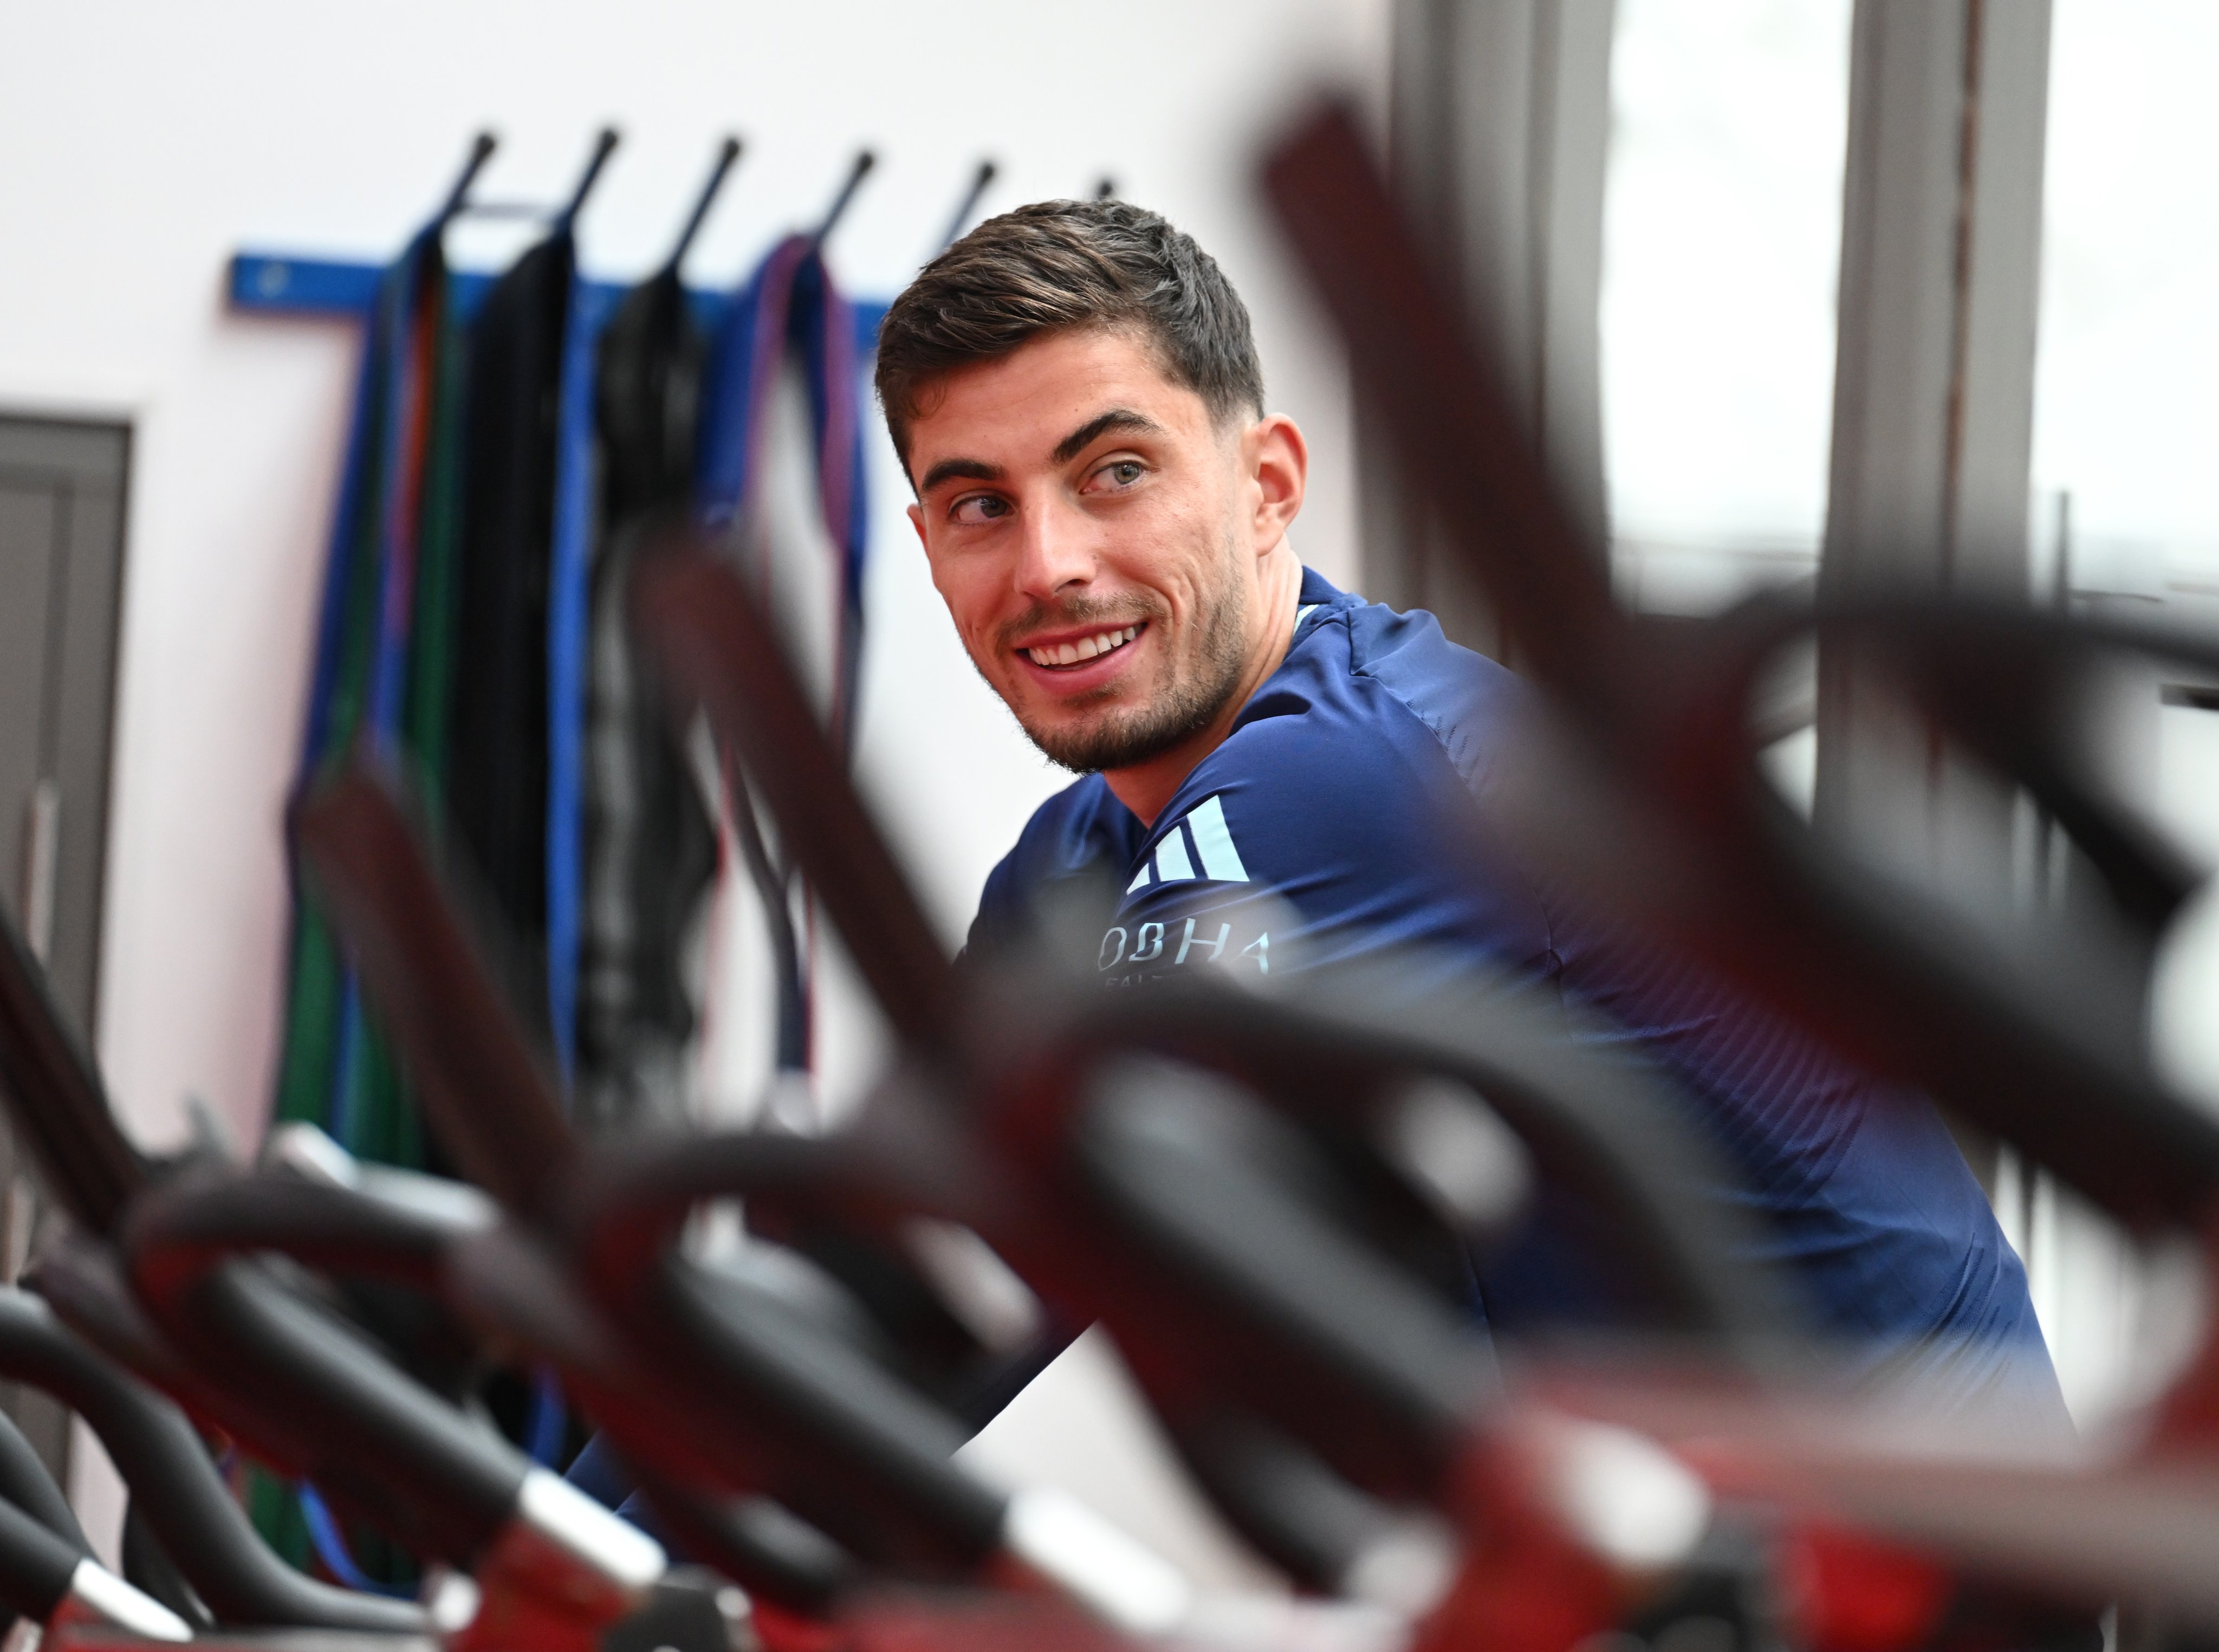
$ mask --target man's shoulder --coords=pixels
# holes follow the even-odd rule
[[[1489,761],[1508,738],[1525,691],[1501,666],[1448,643],[1429,614],[1399,612],[1335,592],[1312,576],[1287,661],[1245,708],[1231,735],[1189,775],[1137,847],[1120,913],[1159,922],[1252,895],[1290,904],[1308,927],[1346,930],[1332,948],[1483,935],[1521,960],[1535,950],[1544,918],[1508,865],[1481,857],[1474,823]]]
[[[1209,791],[1236,787],[1320,806],[1337,798],[1358,805],[1360,818],[1412,788],[1431,792],[1453,781],[1477,794],[1532,694],[1527,686],[1498,663],[1449,641],[1430,612],[1401,612],[1333,589],[1314,574],[1306,574],[1297,629],[1285,661],[1243,710],[1227,741],[1199,766],[1183,791],[1197,802]]]
[[[1345,612],[1350,643],[1349,670],[1353,677],[1375,687],[1379,699],[1397,708],[1431,733],[1467,788],[1478,791],[1514,726],[1535,703],[1532,687],[1499,662],[1449,639],[1434,614],[1421,609],[1402,611],[1359,599]]]

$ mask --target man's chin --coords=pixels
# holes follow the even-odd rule
[[[1056,721],[1037,718],[1020,718],[1020,726],[1040,751],[1056,765],[1080,774],[1132,767],[1166,754],[1192,736],[1199,725],[1193,718],[1124,713]]]

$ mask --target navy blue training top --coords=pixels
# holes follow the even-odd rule
[[[1195,767],[1150,829],[1091,774],[1043,804],[987,881],[967,951],[985,956],[1025,936],[1041,904],[1091,890],[1111,910],[1091,961],[1104,984],[1128,988],[1202,967],[1277,975],[1391,954],[1439,969],[1481,964],[1545,982],[1664,1068],[1737,1178],[1715,1194],[1744,1207],[1759,1256],[1799,1281],[1818,1321],[1859,1368],[1902,1373],[1949,1408],[2011,1396],[2047,1415],[2064,1414],[2020,1265],[1945,1126],[1925,1099],[1880,1084],[1695,967],[1584,925],[1502,860],[1475,860],[1468,825],[1531,689],[1498,664],[1449,643],[1431,615],[1364,602],[1305,569],[1293,640],[1284,663],[1243,707],[1227,740]],[[1549,1311],[1550,1270],[1487,1266],[1480,1282],[1488,1318],[1505,1327]]]

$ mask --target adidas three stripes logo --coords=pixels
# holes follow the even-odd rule
[[[1200,879],[1233,884],[1252,881],[1227,826],[1219,797],[1214,795],[1192,810],[1161,837],[1153,855],[1141,865],[1126,892],[1132,893],[1151,885]]]

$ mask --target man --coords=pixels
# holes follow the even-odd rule
[[[1726,1196],[1753,1210],[1760,1248],[1804,1284],[1821,1324],[1867,1365],[1911,1373],[1951,1408],[2011,1395],[2062,1416],[2022,1270],[1937,1115],[1920,1099],[1886,1092],[1780,1023],[1678,966],[1588,931],[1508,866],[1477,872],[1441,825],[1474,812],[1524,689],[1507,670],[1447,643],[1432,617],[1371,606],[1301,567],[1287,536],[1303,501],[1308,451],[1292,419],[1268,413],[1245,307],[1211,258],[1159,216],[1121,202],[1026,207],[985,223],[928,266],[892,307],[880,333],[876,381],[894,442],[917,495],[910,512],[941,594],[976,668],[1043,753],[1083,777],[1040,808],[988,882],[969,943],[979,953],[1011,944],[1056,891],[1105,890],[1111,910],[1091,963],[1105,983],[1134,987],[1204,967],[1272,976],[1389,954],[1520,971],[1607,1019],[1676,1078],[1742,1180]],[[1550,1310],[1548,1271],[1508,1269],[1482,1281],[1492,1319]]]

